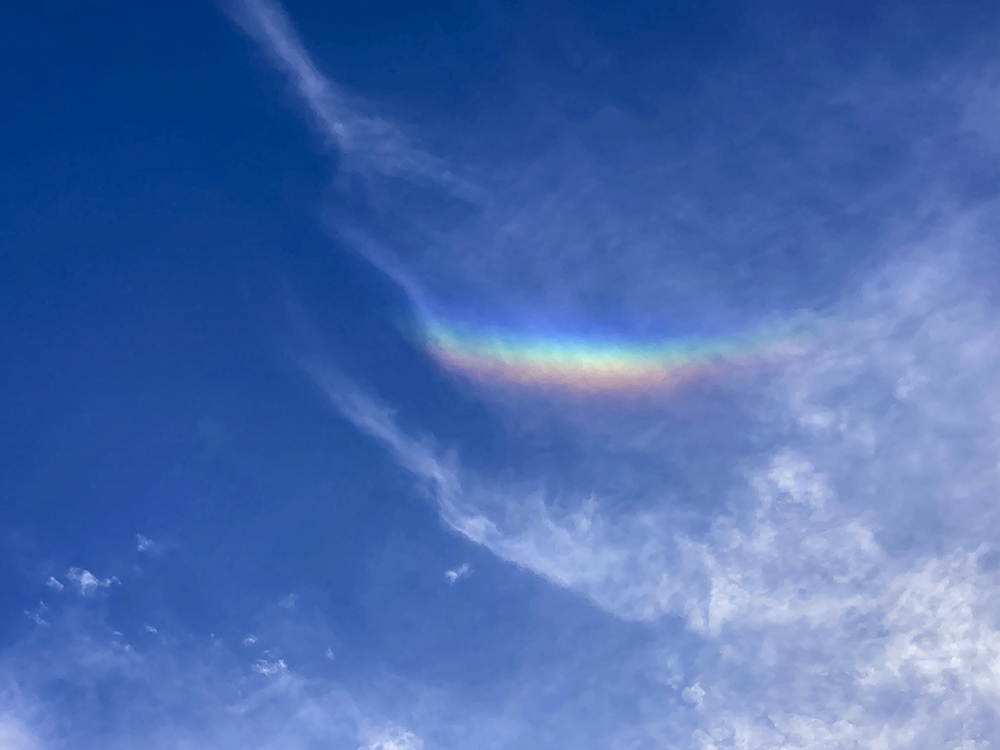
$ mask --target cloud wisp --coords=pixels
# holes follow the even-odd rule
[[[460,197],[470,193],[472,189],[453,174],[443,161],[419,149],[391,122],[377,116],[367,116],[359,112],[357,107],[337,85],[322,73],[305,48],[286,12],[279,4],[263,0],[241,0],[228,4],[230,14],[249,36],[258,42],[278,68],[286,74],[322,132],[347,159],[350,167],[362,173],[377,173],[386,177],[400,177],[430,182],[455,191]]]

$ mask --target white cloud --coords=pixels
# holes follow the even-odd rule
[[[362,173],[372,171],[385,176],[427,180],[453,191],[456,195],[468,198],[475,196],[474,189],[455,175],[446,163],[414,146],[409,137],[389,121],[378,116],[367,116],[358,111],[359,103],[353,101],[332,81],[322,74],[306,50],[285,11],[279,4],[263,0],[238,0],[230,5],[235,19],[250,36],[258,42],[280,70],[286,74],[305,103],[323,133],[345,156],[348,166]]]
[[[459,580],[466,577],[471,574],[471,567],[466,562],[454,569],[446,570],[444,575],[449,584],[454,585]]]
[[[58,580],[54,577],[50,576],[46,582],[47,586],[57,591],[61,591],[65,588],[63,584]]]
[[[557,519],[538,492],[520,497],[487,487],[478,477],[462,474],[457,464],[439,458],[428,441],[414,439],[402,432],[394,422],[391,411],[368,396],[333,369],[310,365],[308,370],[342,414],[364,432],[383,443],[399,463],[431,488],[443,520],[464,537],[491,550],[503,559],[532,570],[559,585],[581,591],[607,609],[628,619],[653,619],[676,607],[683,609],[688,587],[696,582],[679,580],[668,571],[685,550],[675,544],[672,535],[660,533],[664,520],[653,515],[617,519],[612,523],[602,517],[592,501]],[[509,526],[504,529],[478,509],[478,504],[501,508]]]
[[[283,659],[268,660],[266,659],[259,659],[252,667],[253,671],[265,676],[273,676],[282,673],[287,672],[287,666]]]
[[[998,642],[996,604],[1000,583],[974,550],[992,549],[997,518],[992,509],[998,486],[995,457],[1000,437],[998,380],[1000,322],[955,270],[931,263],[887,273],[860,303],[846,306],[830,340],[790,370],[785,381],[793,418],[804,426],[794,451],[775,454],[771,468],[757,473],[750,484],[756,499],[745,511],[720,520],[702,548],[713,575],[703,627],[720,654],[716,663],[703,671],[705,729],[701,747],[787,748],[920,747],[989,747],[999,722],[995,706]],[[896,385],[907,372],[914,387],[901,394]]]
[[[695,704],[699,707],[701,707],[706,693],[699,683],[694,683],[694,684],[686,688],[682,692],[682,696],[685,700]]]
[[[45,609],[44,604],[42,604],[33,611],[25,610],[23,613],[27,618],[31,620],[37,625],[43,627],[47,627],[51,624],[41,616],[41,612]]]
[[[344,417],[365,433],[382,443],[402,466],[422,480],[428,482],[438,501],[445,516],[459,517],[454,504],[462,493],[457,472],[436,455],[429,443],[415,440],[400,430],[393,419],[392,411],[379,403],[353,384],[334,368],[323,366],[315,362],[305,362],[304,367],[314,380]]]
[[[136,535],[137,545],[137,551],[142,552],[149,552],[154,546],[154,541],[141,533]]]
[[[110,585],[120,583],[116,576],[112,576],[104,579],[100,579],[93,575],[90,571],[74,567],[67,570],[67,578],[77,583],[81,594],[85,596],[92,595],[98,588],[110,588]]]
[[[424,744],[423,740],[413,732],[397,726],[388,726],[375,733],[360,750],[423,750]]]

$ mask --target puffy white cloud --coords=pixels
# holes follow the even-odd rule
[[[67,578],[77,583],[81,595],[88,596],[92,594],[97,590],[103,588],[110,588],[112,584],[116,584],[120,582],[116,576],[100,579],[87,570],[74,567],[67,570]]]

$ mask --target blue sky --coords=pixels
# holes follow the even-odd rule
[[[989,3],[528,3],[332,4],[255,1],[110,3],[15,2],[3,26],[0,147],[0,747],[7,749],[382,750],[991,748],[1000,745],[1000,549],[1000,310],[997,305],[1000,103],[996,9]],[[629,345],[746,334],[788,321],[809,321],[764,367],[735,367],[684,388],[652,394],[558,392],[463,376],[440,366],[417,334],[432,316],[549,339],[593,337]]]

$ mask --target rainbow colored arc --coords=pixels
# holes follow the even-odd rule
[[[439,321],[424,323],[423,339],[428,352],[442,367],[478,381],[508,384],[531,388],[566,389],[582,393],[596,393],[604,391],[649,391],[666,389],[694,380],[722,367],[766,355],[775,338],[764,336],[743,336],[713,339],[649,342],[613,342],[605,340],[550,336],[533,336],[450,326]]]

